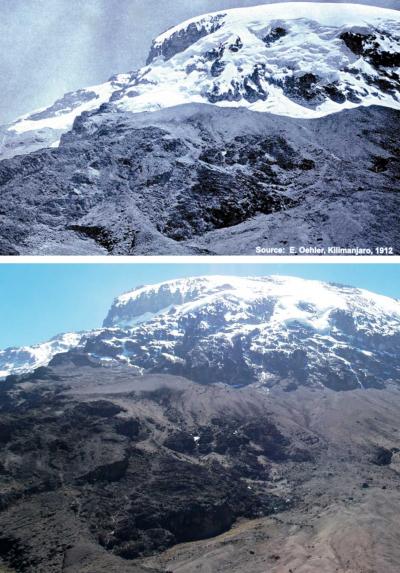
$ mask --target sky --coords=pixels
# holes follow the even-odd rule
[[[258,4],[270,4],[270,0],[19,0],[0,0],[0,125],[13,120],[23,114],[51,104],[66,92],[104,82],[115,73],[131,71],[144,64],[153,38],[165,30],[188,18],[212,11]],[[399,9],[400,0],[353,0],[358,3]]]
[[[251,264],[247,263],[227,264],[182,263],[164,264],[29,264],[0,264],[0,348],[27,345],[42,342],[60,333],[85,330],[100,327],[115,297],[136,287],[172,279],[210,274],[247,276],[286,275],[351,285],[396,298],[400,298],[400,264],[307,264],[301,263]]]

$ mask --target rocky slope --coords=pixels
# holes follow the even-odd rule
[[[313,246],[369,249],[389,247],[393,254],[400,252],[400,239],[397,218],[399,207],[399,111],[376,107],[362,108],[311,120],[286,118],[244,110],[220,108],[198,104],[143,114],[110,113],[108,108],[80,117],[69,134],[64,135],[59,149],[45,150],[0,162],[0,253],[4,255],[143,254],[256,254],[257,247],[277,248],[281,254],[289,254],[289,247]]]
[[[238,415],[218,419],[208,407],[201,423],[195,412],[190,417],[181,410],[180,401],[193,404],[199,410],[200,386],[176,377],[135,377],[127,367],[119,367],[112,370],[85,365],[84,357],[77,355],[72,360],[7,383],[2,389],[1,423],[2,429],[1,465],[0,557],[18,571],[52,572],[80,570],[79,554],[89,551],[103,568],[102,557],[108,553],[111,571],[125,571],[123,560],[133,560],[167,548],[181,542],[211,537],[228,530],[239,516],[255,517],[284,510],[290,500],[269,491],[266,482],[253,490],[241,476],[250,478],[267,476],[267,466],[257,461],[263,450],[272,459],[308,459],[309,454],[283,436],[274,423],[251,411],[250,405]],[[211,390],[200,399],[205,407],[212,398],[223,402],[225,391]],[[20,531],[13,524],[25,512],[25,523]],[[126,570],[140,570],[126,564]],[[33,528],[33,534],[28,538],[28,528]],[[39,512],[44,518],[37,520]]]
[[[67,335],[70,344],[64,350],[78,350],[88,354],[92,361],[105,364],[128,363],[135,373],[164,373],[183,376],[204,384],[209,381],[242,386],[255,383],[269,389],[285,380],[290,388],[298,386],[327,387],[337,391],[373,387],[379,388],[397,379],[400,365],[397,351],[400,339],[400,303],[392,299],[349,287],[287,277],[246,278],[219,276],[177,280],[138,289],[117,298],[104,322],[104,328],[78,335]],[[63,350],[56,339],[33,348],[11,349],[0,352],[0,369],[4,375],[31,371],[36,367],[46,365]],[[40,362],[31,360],[31,355],[43,357]]]
[[[83,112],[97,108],[109,101],[115,109],[137,112],[149,111],[186,103],[210,103],[222,106],[243,106],[254,110],[296,117],[318,117],[360,105],[380,105],[400,109],[399,88],[400,17],[398,11],[347,3],[338,10],[336,4],[320,4],[307,2],[265,5],[204,15],[185,22],[164,33],[154,40],[146,66],[135,72],[115,76],[104,84],[67,94],[50,107],[25,116],[3,129],[1,153],[3,157],[24,153],[51,144],[57,146],[61,133],[70,129],[75,118]]]
[[[183,378],[165,375],[135,375],[129,367],[118,365],[106,368],[90,360],[85,354],[69,353],[50,366],[20,377],[10,377],[0,388],[0,562],[12,573],[176,573],[198,571],[257,573],[281,571],[343,573],[362,570],[395,573],[400,563],[396,534],[396,522],[399,506],[399,437],[396,431],[400,395],[396,383],[383,389],[353,390],[338,393],[322,388],[312,391],[303,387],[290,391],[275,386],[269,393],[252,385],[240,389],[217,385],[200,385]]]

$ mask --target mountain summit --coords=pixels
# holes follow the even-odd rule
[[[106,318],[102,329],[73,336],[63,336],[61,348],[59,338],[38,347],[6,350],[0,353],[0,369],[3,373],[26,372],[55,360],[70,360],[71,354],[56,354],[70,349],[85,354],[91,361],[110,366],[121,363],[130,365],[133,374],[164,373],[184,376],[202,384],[221,383],[233,386],[259,385],[267,389],[282,383],[290,388],[304,385],[343,390],[383,386],[396,378],[400,363],[396,352],[400,339],[400,302],[356,288],[280,276],[247,278],[222,276],[206,276],[171,281],[139,288],[116,298]]]
[[[190,20],[163,34],[154,41],[148,62],[149,66],[140,73],[139,80],[144,77],[148,86],[138,98],[132,97],[124,103],[127,109],[136,110],[150,92],[153,105],[163,106],[158,89],[164,93],[163,99],[181,103],[190,101],[207,102],[223,105],[244,106],[257,111],[264,111],[292,117],[320,117],[349,107],[374,104],[400,108],[398,93],[400,85],[396,70],[400,63],[400,14],[396,11],[353,4],[338,4],[294,3],[282,3],[230,10]],[[170,97],[166,97],[165,90],[171,91]],[[133,92],[128,88],[125,98]]]
[[[398,69],[400,65],[400,15],[399,11],[354,4],[348,4],[302,2],[298,3],[280,3],[218,12],[191,19],[167,31],[154,40],[146,66],[135,72],[115,76],[104,84],[67,94],[50,107],[22,117],[3,131],[3,145],[0,151],[5,157],[50,145],[57,145],[61,134],[71,128],[75,118],[84,112],[91,111],[108,102],[113,109],[135,112],[150,111],[187,103],[210,103],[221,106],[244,107],[257,111],[301,118],[316,118],[356,106],[377,105],[400,109]]]

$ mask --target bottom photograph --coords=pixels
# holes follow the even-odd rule
[[[144,264],[3,264],[0,269],[0,573],[396,573],[400,571],[398,520],[400,512],[400,271],[395,264]]]

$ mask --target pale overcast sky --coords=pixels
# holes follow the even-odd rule
[[[258,0],[0,0],[0,124],[13,119],[22,114],[51,103],[67,91],[103,82],[115,73],[133,70],[143,64],[146,58],[152,39],[166,29],[190,17],[208,12],[235,7],[272,3],[268,1]],[[358,3],[400,9],[400,0],[359,0]]]

